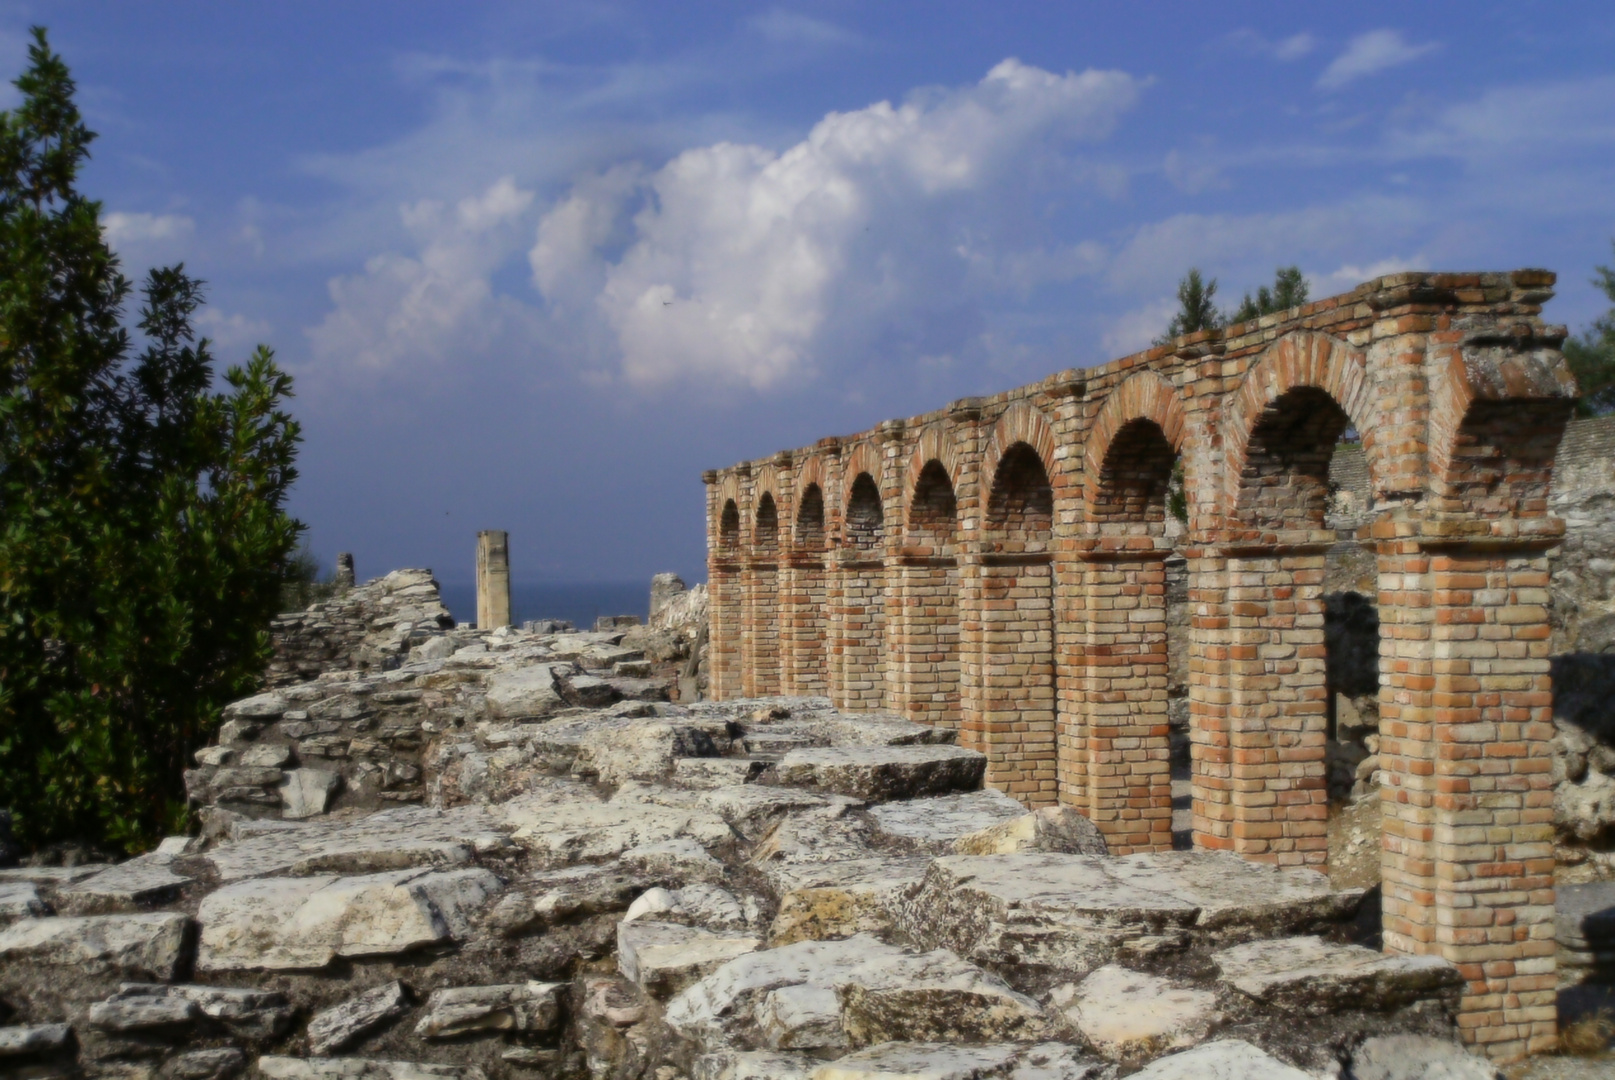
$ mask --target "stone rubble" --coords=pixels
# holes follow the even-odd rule
[[[952,745],[951,734],[884,713],[842,714],[821,697],[677,703],[597,664],[623,665],[622,631],[398,631],[391,666],[354,664],[235,703],[217,745],[196,755],[203,833],[116,866],[0,870],[0,1073],[33,1079],[81,1074],[131,1080],[436,1080],[989,1077],[1011,1080],[1112,1080],[1121,1066],[1149,1076],[1293,1077],[1348,1056],[1366,1037],[1433,1036],[1456,1049],[1450,969],[1441,962],[1393,963],[1354,944],[1360,890],[1332,890],[1325,876],[1202,851],[1111,857],[1087,820],[1068,808],[1035,811],[981,786],[983,756]],[[287,773],[319,767],[341,776],[323,811],[285,798]]]

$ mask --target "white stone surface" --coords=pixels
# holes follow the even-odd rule
[[[953,850],[959,854],[986,855],[1031,851],[1094,855],[1108,855],[1108,846],[1096,826],[1084,816],[1068,807],[1050,805],[958,838],[953,844]]]
[[[887,934],[894,929],[904,900],[918,887],[930,862],[928,857],[879,857],[829,862],[767,864],[766,872],[779,900],[779,908],[768,934],[771,947],[798,941],[844,937],[859,933]]]
[[[116,973],[125,977],[172,980],[178,968],[189,918],[178,912],[151,913],[26,919],[0,930],[0,964],[27,962],[47,966],[72,967],[90,973]]]
[[[560,1020],[560,999],[566,984],[529,981],[524,983],[453,987],[433,991],[425,1004],[424,1013],[415,1028],[415,1035],[430,1040],[448,1039],[479,1032],[544,1032],[552,1030]]]
[[[620,921],[617,932],[618,966],[623,975],[653,996],[661,998],[670,997],[728,961],[757,949],[761,943],[755,936],[738,932],[715,932],[676,923],[648,920]]]
[[[604,803],[579,799],[559,800],[522,796],[499,807],[507,823],[513,827],[512,838],[542,860],[558,865],[612,859],[632,848],[685,836],[705,846],[734,843],[735,835],[729,825],[711,811],[675,808],[639,803]]]
[[[983,790],[956,794],[884,803],[870,808],[870,815],[878,832],[885,835],[922,844],[938,854],[947,852],[955,841],[964,836],[1022,816],[1027,812],[1020,802],[997,790]]]
[[[1403,1034],[1368,1038],[1351,1054],[1351,1080],[1502,1080],[1503,1074],[1487,1060],[1472,1054],[1457,1042],[1420,1035]]]
[[[323,815],[340,782],[339,773],[313,768],[299,768],[284,772],[278,789],[283,808],[282,817],[288,820],[299,820]]]
[[[320,968],[336,958],[394,954],[469,936],[471,918],[502,885],[497,877],[484,869],[445,871],[408,870],[353,877],[270,878],[240,882],[219,889],[204,900],[198,915],[202,928],[197,964],[199,971]]]
[[[1451,962],[1437,956],[1411,956],[1384,954],[1360,946],[1330,943],[1312,935],[1250,942],[1214,954],[1223,982],[1265,1004],[1308,1015],[1319,1015],[1342,1008],[1392,1009],[1425,998],[1438,996],[1445,990],[1455,990],[1462,978]]]
[[[48,909],[39,893],[38,887],[34,882],[17,881],[15,882],[0,882],[0,925],[22,918],[32,918],[48,915]]]
[[[949,745],[906,745],[902,746],[833,746],[794,750],[786,753],[774,770],[780,784],[837,793],[871,801],[883,801],[979,789],[987,761],[981,753]]]
[[[188,876],[175,873],[170,867],[171,856],[153,853],[135,858],[109,868],[93,876],[63,888],[57,894],[58,907],[65,913],[91,914],[130,910],[169,899],[192,879]]]
[[[479,852],[494,852],[510,847],[507,827],[482,806],[462,806],[447,810],[411,807],[381,811],[356,820],[306,823],[253,823],[263,832],[251,832],[215,848],[205,856],[225,882],[273,874],[356,874],[428,866],[452,866],[467,863]]]
[[[571,664],[555,665],[538,664],[513,670],[496,672],[488,678],[486,704],[491,715],[504,719],[536,719],[549,716],[567,706],[559,691],[557,673],[571,670]]]
[[[1215,993],[1176,985],[1162,978],[1109,964],[1090,973],[1080,984],[1063,986],[1054,994],[1051,1004],[1060,1010],[1093,1049],[1110,1060],[1137,1062],[1202,1041],[1218,1018]]]
[[[301,1058],[265,1055],[257,1060],[257,1069],[269,1080],[486,1080],[486,1074],[478,1066],[411,1062],[355,1058],[335,1058],[323,1057]]]
[[[1161,1058],[1133,1074],[1131,1080],[1313,1080],[1308,1073],[1286,1064],[1247,1042],[1236,1039],[1227,1039],[1203,1044],[1197,1047]]]

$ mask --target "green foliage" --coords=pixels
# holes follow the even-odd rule
[[[1223,322],[1214,301],[1218,286],[1216,279],[1204,280],[1199,268],[1191,268],[1180,282],[1177,292],[1180,307],[1161,338],[1157,339],[1156,344],[1167,344],[1175,337],[1222,326]]]
[[[136,356],[123,320],[131,287],[100,233],[100,206],[74,187],[93,136],[81,122],[68,69],[36,29],[19,109],[0,115],[0,807],[12,808],[18,839],[28,846],[69,839],[136,850],[185,823],[182,771],[216,725],[222,705],[253,690],[269,654],[266,625],[276,609],[286,565],[302,527],[281,509],[292,481],[299,428],[282,407],[292,387],[265,347],[225,374],[226,392],[212,393],[213,357],[191,327],[203,287],[178,267],[151,271],[138,323],[145,347]]]
[[[300,611],[308,608],[311,604],[328,599],[335,593],[334,574],[322,574],[319,561],[305,540],[287,561],[278,608],[283,611]]]
[[[1297,265],[1277,268],[1273,287],[1261,286],[1254,295],[1247,292],[1238,307],[1227,318],[1228,323],[1242,322],[1305,304],[1309,295],[1309,284]]]
[[[1579,337],[1566,340],[1564,347],[1565,356],[1579,384],[1582,396],[1578,404],[1578,411],[1585,415],[1601,415],[1615,411],[1615,267],[1598,265],[1592,283],[1602,291],[1611,302],[1612,308],[1598,319]]]

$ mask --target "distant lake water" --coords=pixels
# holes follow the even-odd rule
[[[642,582],[575,584],[511,584],[512,620],[517,626],[526,620],[557,619],[569,621],[582,630],[592,627],[596,618],[602,615],[638,615],[642,621],[648,617],[649,580]],[[476,620],[475,583],[442,583],[440,596],[458,623],[470,623]]]

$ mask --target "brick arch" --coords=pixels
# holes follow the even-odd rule
[[[844,457],[840,498],[844,514],[846,500],[849,499],[853,483],[860,473],[868,473],[880,492],[883,502],[887,494],[883,485],[883,472],[881,455],[878,447],[873,442],[863,441],[854,445]]]
[[[1011,405],[995,424],[984,455],[982,477],[983,498],[989,497],[1002,457],[1017,443],[1026,443],[1041,460],[1057,499],[1063,494],[1064,478],[1056,466],[1056,440],[1051,424],[1042,412],[1025,401],[1018,401]]]
[[[760,506],[764,494],[772,496],[777,511],[784,517],[786,508],[781,498],[779,470],[775,464],[771,462],[756,469],[752,486],[752,494],[754,506]]]
[[[1364,352],[1328,334],[1307,331],[1288,335],[1273,343],[1247,371],[1238,389],[1230,397],[1224,409],[1225,456],[1224,489],[1225,507],[1230,514],[1236,505],[1249,451],[1250,440],[1268,405],[1291,390],[1311,387],[1329,395],[1363,436],[1371,478],[1378,476],[1377,459],[1371,433],[1370,389]]]
[[[904,480],[905,503],[911,498],[922,472],[932,460],[939,462],[946,471],[955,491],[961,486],[961,473],[953,440],[948,437],[950,429],[945,424],[933,423],[922,430],[908,465]]]
[[[718,524],[715,534],[719,537],[718,553],[732,557],[738,555],[742,547],[743,529],[738,499],[726,496],[720,504]],[[730,511],[734,512],[732,529],[729,522]]]
[[[1109,394],[1089,430],[1084,458],[1084,493],[1085,519],[1091,519],[1099,497],[1104,464],[1117,435],[1125,426],[1136,420],[1149,420],[1157,425],[1173,451],[1180,454],[1185,473],[1185,490],[1192,494],[1206,470],[1198,452],[1185,445],[1190,426],[1178,390],[1156,371],[1142,371],[1129,376]]]
[[[795,498],[790,517],[789,535],[793,546],[801,547],[803,540],[803,525],[801,517],[805,496],[809,489],[816,486],[820,493],[822,519],[819,526],[827,538],[832,527],[831,520],[833,501],[827,481],[827,467],[823,456],[815,454],[803,460],[797,470],[794,483]]]

